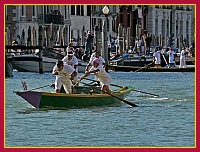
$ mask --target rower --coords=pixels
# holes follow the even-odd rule
[[[93,65],[90,70],[86,72],[84,76],[80,79],[80,81],[85,77],[86,77],[93,73],[98,79],[99,80],[101,85],[101,89],[103,93],[108,92],[106,93],[111,93],[111,89],[110,91],[109,87],[112,80],[110,76],[105,70],[105,68],[103,68],[103,66],[99,58],[95,58],[93,61]]]
[[[72,84],[71,79],[73,79],[76,75],[77,77],[77,73],[74,68],[68,65],[63,63],[63,61],[58,61],[56,65],[54,66],[52,74],[55,75],[56,75],[55,85],[55,89],[56,93],[60,93],[61,86],[63,85],[64,89],[66,93],[67,94],[71,94],[72,92]]]
[[[68,51],[67,54],[62,60],[65,64],[67,64],[71,66],[76,70],[78,76],[78,59],[74,56],[73,52],[73,48],[70,48],[72,49]],[[75,76],[73,80],[74,85],[77,81],[78,81],[77,76]]]

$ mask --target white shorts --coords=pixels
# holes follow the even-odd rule
[[[68,94],[72,93],[72,87],[71,89],[72,85],[72,84],[71,80],[67,79],[63,79],[62,77],[56,77],[55,84],[55,90],[58,90],[59,89],[60,91],[62,84],[65,90],[66,94]]]
[[[161,61],[160,60],[156,60],[155,63],[156,65],[160,65],[161,63]]]
[[[107,85],[109,87],[112,80],[111,78],[107,77],[107,78],[103,80],[99,79],[101,86]]]

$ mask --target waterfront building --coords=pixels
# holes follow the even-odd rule
[[[179,48],[183,46],[190,46],[194,42],[195,36],[194,38],[195,20],[195,5],[124,5],[120,7],[120,12],[117,20],[117,24],[123,24],[124,28],[130,28],[130,38],[133,44],[136,37],[140,38],[148,33],[152,36],[153,40],[151,45],[159,45],[164,47],[173,46]]]
[[[194,34],[195,24],[195,5],[109,5],[109,15],[105,16],[102,12],[103,5],[15,5],[5,5],[5,21],[6,43],[7,45],[11,45],[13,40],[17,40],[19,44],[26,45],[42,45],[48,47],[52,47],[55,45],[66,45],[73,40],[76,39],[78,45],[85,45],[85,37],[88,31],[94,32],[95,25],[97,25],[102,33],[102,23],[106,16],[107,24],[107,35],[108,41],[111,41],[112,37],[117,37],[123,40],[123,48],[124,50],[133,45],[136,37],[140,38],[149,33],[153,39],[151,45],[160,45],[164,47],[172,45],[179,48],[183,46],[189,46],[193,43],[195,38]],[[119,29],[123,30],[122,35],[119,36]]]
[[[41,45],[51,47],[54,45],[66,45],[74,39],[76,39],[79,45],[85,45],[85,38],[87,31],[94,31],[95,25],[99,25],[100,30],[102,26],[101,24],[102,22],[102,10],[103,6],[95,5],[34,5],[7,5],[5,13],[6,31],[7,38],[6,44],[11,46],[12,41],[17,40],[20,36],[20,40],[19,44],[26,45]],[[112,16],[108,16],[108,35],[116,35],[116,27],[115,18]],[[116,11],[115,6],[110,6],[110,12],[116,16]]]

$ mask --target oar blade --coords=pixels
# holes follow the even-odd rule
[[[139,106],[135,104],[126,100],[124,102],[129,105],[133,107],[137,107]]]
[[[160,96],[155,94],[142,91],[133,89],[132,91],[134,91],[146,94],[158,97]]]

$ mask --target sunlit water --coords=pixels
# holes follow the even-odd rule
[[[140,72],[136,73],[132,72],[110,72],[114,84],[134,86],[138,90],[153,93],[159,95],[159,97],[155,97],[133,91],[127,96],[126,100],[133,102],[140,107],[132,108],[126,104],[122,104],[121,106],[97,107],[77,109],[53,110],[39,110],[34,108],[24,100],[12,92],[22,90],[21,80],[26,80],[29,89],[40,87],[54,82],[54,76],[50,73],[41,74],[17,72],[15,70],[13,78],[6,78],[6,98],[5,107],[6,113],[5,124],[6,122],[5,134],[6,146],[80,146],[129,146],[133,147],[140,146],[195,146],[195,120],[194,122],[195,95],[194,91],[195,89],[194,79],[195,73],[146,73]],[[53,91],[47,87],[38,91]]]

